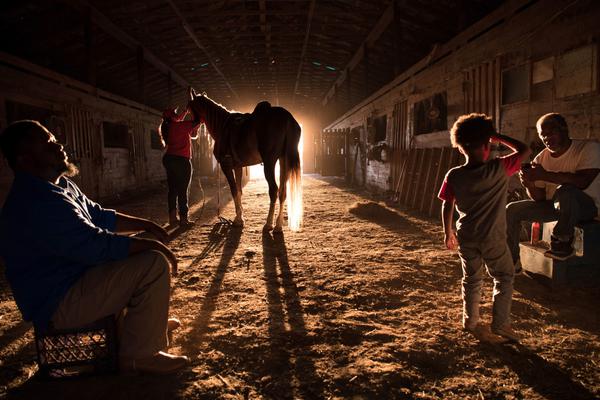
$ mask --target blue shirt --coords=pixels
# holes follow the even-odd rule
[[[122,259],[128,256],[130,238],[115,234],[116,211],[106,209],[87,198],[71,180],[61,177],[57,185],[29,174],[21,172],[15,174],[15,178],[0,215],[0,253],[6,262],[6,277],[12,289],[14,298],[25,320],[31,321],[42,330],[47,326],[59,304],[67,292],[82,276],[88,268],[101,263]]]

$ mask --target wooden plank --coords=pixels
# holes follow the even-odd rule
[[[441,202],[437,197],[439,190],[447,172],[449,168],[450,161],[452,150],[452,148],[448,147],[444,147],[441,151],[439,160],[437,164],[434,182],[433,181],[434,193],[435,195],[432,197],[429,206],[428,215],[433,216],[440,212],[440,208]]]
[[[420,185],[421,176],[425,152],[424,149],[416,149],[417,155],[417,160],[413,175],[411,181],[411,187],[410,189],[411,193],[409,205],[412,208],[414,208],[416,203],[418,189]]]
[[[430,205],[432,200],[432,196],[436,196],[435,180],[437,171],[437,167],[439,163],[439,159],[441,154],[442,148],[433,148],[430,155],[429,160],[427,167],[427,176],[425,182],[425,187],[424,194],[421,200],[421,204],[419,209],[421,213],[428,214]]]
[[[417,154],[416,149],[411,149],[408,155],[408,159],[406,171],[403,178],[402,186],[402,190],[400,198],[400,203],[407,205],[407,201],[409,197],[408,194],[411,185],[410,184],[414,170],[416,162],[416,156]]]
[[[422,174],[421,177],[422,184],[421,188],[420,193],[417,199],[416,204],[420,212],[423,212],[424,206],[427,202],[426,200],[430,195],[431,190],[429,186],[430,182],[430,177],[432,169],[434,153],[434,148],[427,148],[425,152],[423,165],[421,169]]]

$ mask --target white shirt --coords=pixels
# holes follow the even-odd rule
[[[600,169],[600,143],[588,140],[572,140],[571,144],[568,150],[559,157],[553,157],[546,147],[534,158],[533,162],[541,165],[545,170],[553,172],[564,172],[573,173],[579,170],[590,169]],[[587,188],[582,190],[593,199],[600,215],[600,172]],[[534,186],[545,189],[546,199],[552,199],[558,185],[554,183],[542,181],[536,181]]]

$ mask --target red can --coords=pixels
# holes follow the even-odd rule
[[[531,226],[531,244],[536,244],[540,239],[540,223],[538,222],[533,222]]]

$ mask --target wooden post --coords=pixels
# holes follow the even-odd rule
[[[363,95],[363,98],[365,98],[370,94],[370,90],[369,86],[370,82],[369,74],[370,70],[369,65],[369,50],[367,45],[366,42],[363,46],[363,50],[364,58],[363,56],[364,64],[364,83],[365,87]]]
[[[145,104],[145,96],[144,89],[145,85],[144,62],[144,50],[142,46],[137,46],[137,64],[138,86],[138,98],[141,104]]]
[[[171,107],[173,103],[172,89],[172,85],[173,81],[172,80],[171,71],[168,71],[167,74],[167,81],[168,101],[168,107]]]
[[[96,55],[94,49],[94,27],[92,19],[92,12],[90,7],[86,8],[86,13],[84,23],[84,31],[85,53],[85,59],[86,77],[87,83],[96,87],[97,81]]]

